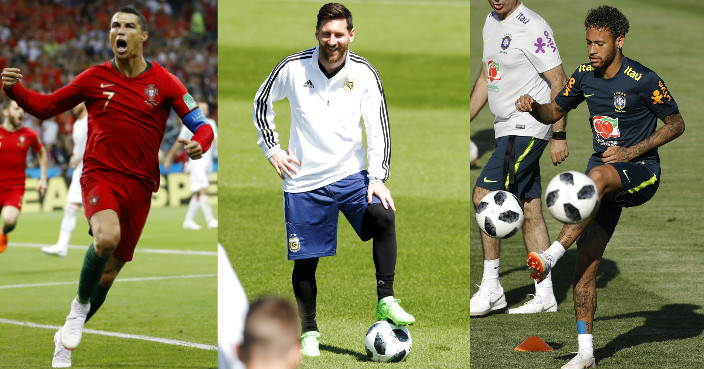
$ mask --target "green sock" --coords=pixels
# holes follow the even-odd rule
[[[88,303],[101,278],[109,258],[100,258],[95,251],[93,244],[91,243],[86,253],[80,275],[77,299],[79,303],[84,304]]]
[[[10,225],[4,224],[3,226],[2,233],[6,235],[10,232],[15,228],[16,224]]]
[[[93,316],[102,305],[105,300],[110,287],[104,287],[98,284],[92,294],[90,298],[90,304],[91,302],[90,310],[87,316],[86,323]]]

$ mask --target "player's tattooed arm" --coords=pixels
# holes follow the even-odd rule
[[[602,159],[605,163],[620,162],[624,162],[629,161],[671,141],[683,134],[685,127],[685,123],[681,115],[678,111],[663,118],[664,125],[654,132],[653,134],[637,144],[627,148],[615,146],[607,148],[602,155]]]
[[[520,112],[528,112],[538,121],[545,124],[552,124],[556,122],[566,115],[568,112],[553,101],[547,104],[540,104],[528,94],[524,94],[518,98],[515,103],[516,109]]]

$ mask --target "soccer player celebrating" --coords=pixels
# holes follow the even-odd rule
[[[27,154],[30,148],[37,154],[41,173],[37,189],[43,195],[47,185],[47,157],[46,152],[37,135],[33,130],[22,126],[24,111],[16,102],[8,99],[4,101],[2,108],[3,122],[0,128],[0,159],[3,164],[0,173],[0,207],[3,225],[0,231],[0,254],[6,250],[8,243],[8,233],[15,228],[22,206],[22,200],[25,190],[25,182],[26,176],[25,171]]]
[[[94,240],[87,250],[80,275],[78,291],[64,325],[55,335],[54,367],[67,367],[71,365],[70,352],[80,344],[84,324],[102,305],[109,289],[124,264],[132,259],[134,250],[146,221],[151,201],[151,193],[159,188],[158,150],[163,136],[170,110],[174,109],[195,135],[184,147],[191,158],[199,158],[210,146],[214,134],[196,103],[179,80],[162,67],[143,57],[143,44],[148,38],[146,19],[140,12],[130,7],[120,8],[112,17],[109,35],[110,44],[115,57],[111,60],[86,70],[67,85],[49,95],[43,95],[26,89],[19,82],[22,77],[18,68],[7,68],[2,71],[3,87],[8,96],[33,115],[42,118],[53,116],[85,101],[91,123],[89,129],[81,181],[83,203]]]
[[[183,225],[184,229],[200,230],[202,228],[193,220],[199,208],[200,208],[205,216],[207,228],[218,228],[218,221],[213,215],[209,198],[210,175],[213,168],[213,150],[209,150],[198,160],[189,159],[188,166],[190,185],[192,195]],[[186,126],[183,126],[176,141],[171,148],[164,161],[164,167],[167,171],[172,163],[174,157],[180,148],[192,138],[193,134]],[[217,127],[214,120],[207,118],[209,114],[209,108],[208,104],[204,102],[199,102],[199,107],[206,117],[207,121],[214,133],[214,143],[217,148]]]
[[[590,62],[580,65],[554,100],[546,104],[539,104],[531,95],[523,95],[515,103],[518,110],[530,112],[536,119],[547,124],[552,123],[586,100],[593,132],[593,153],[588,161],[586,172],[596,183],[600,198],[600,206],[595,216],[581,223],[564,226],[556,241],[544,253],[529,253],[528,264],[534,278],[539,281],[551,270],[557,261],[574,242],[578,242],[577,259],[574,282],[574,301],[579,347],[578,354],[562,368],[569,369],[595,366],[593,350],[593,324],[597,301],[595,280],[598,267],[607,244],[613,234],[623,207],[639,206],[652,198],[659,186],[661,169],[657,148],[680,136],[684,132],[685,124],[677,105],[662,79],[653,71],[635,61],[624,56],[622,50],[629,27],[628,19],[617,9],[609,6],[601,6],[588,12],[585,23],[587,46]],[[657,129],[658,117],[665,124]]]
[[[73,129],[72,136],[74,144],[71,157],[69,161],[69,165],[74,168],[70,185],[68,191],[66,204],[60,230],[59,239],[55,245],[44,247],[40,250],[46,254],[64,257],[67,255],[68,246],[71,236],[76,225],[77,215],[77,211],[82,205],[80,179],[83,166],[83,159],[87,139],[88,129],[88,114],[85,104],[81,103],[72,109],[77,118],[73,125]]]
[[[476,81],[470,97],[470,121],[474,119],[482,107],[488,102],[494,118],[496,148],[477,179],[473,192],[473,201],[476,208],[485,195],[494,190],[509,190],[523,202],[525,220],[522,228],[526,250],[530,252],[541,252],[549,247],[549,236],[542,213],[540,171],[539,160],[549,141],[553,164],[557,165],[567,157],[568,153],[564,129],[566,122],[564,118],[551,127],[542,124],[526,113],[517,111],[513,103],[523,91],[531,91],[540,102],[549,102],[566,82],[560,57],[551,28],[539,15],[527,8],[518,0],[488,0],[494,11],[487,17],[482,33],[484,42],[481,74]],[[481,316],[496,310],[503,310],[507,305],[503,289],[499,281],[500,241],[481,232],[484,266],[481,285],[470,301],[470,316]],[[544,283],[535,284],[535,296],[523,305],[506,311],[512,314],[521,314],[558,311],[552,287],[551,275],[547,275]]]
[[[316,284],[315,273],[320,257],[335,255],[338,211],[342,211],[361,239],[365,241],[373,238],[373,258],[376,270],[377,302],[376,319],[390,319],[399,325],[414,324],[415,318],[403,310],[394,296],[393,287],[397,250],[393,199],[384,183],[389,175],[390,146],[389,123],[383,88],[379,75],[369,62],[347,49],[355,36],[350,10],[338,3],[327,3],[319,9],[315,34],[319,46],[289,56],[279,63],[255,94],[253,117],[262,151],[283,181],[284,211],[288,241],[288,260],[294,260],[292,281],[302,323],[302,353],[307,356],[319,356],[319,333],[316,321]],[[273,103],[288,97],[292,112],[291,130],[288,150],[282,150],[275,131]],[[364,170],[366,165],[360,116],[364,119],[367,141],[368,172]]]

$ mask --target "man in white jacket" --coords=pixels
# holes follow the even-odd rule
[[[319,46],[287,56],[274,69],[255,95],[253,117],[262,151],[283,181],[288,258],[294,261],[292,281],[302,323],[301,352],[307,356],[317,356],[320,337],[316,322],[316,288],[315,273],[319,257],[335,255],[338,211],[342,211],[362,241],[373,239],[373,257],[376,269],[377,300],[376,319],[390,319],[400,325],[413,324],[416,319],[401,308],[392,294],[396,259],[395,206],[389,191],[384,183],[389,177],[390,149],[389,121],[382,83],[377,71],[367,60],[348,50],[348,44],[354,40],[355,32],[350,11],[339,3],[328,3],[321,7],[318,15],[315,35]],[[288,150],[281,149],[275,130],[273,103],[288,97],[292,117]],[[366,159],[363,143],[362,117],[367,139]]]

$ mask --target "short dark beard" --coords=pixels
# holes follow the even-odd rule
[[[340,56],[339,59],[333,59],[332,55],[330,55],[328,49],[327,51],[327,46],[325,46],[321,44],[320,47],[323,58],[325,59],[327,63],[332,64],[338,62],[343,58],[345,57],[348,49],[347,45],[343,47],[339,48],[340,52]]]

